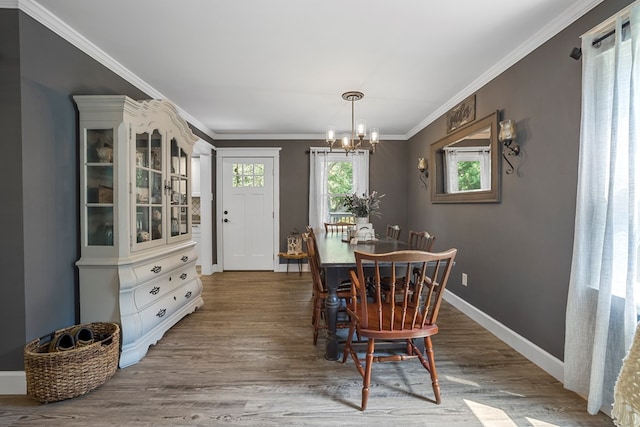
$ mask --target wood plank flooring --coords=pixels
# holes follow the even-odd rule
[[[308,273],[226,272],[203,277],[205,307],[181,321],[158,342],[138,364],[119,370],[108,382],[83,397],[42,405],[26,396],[0,396],[0,425],[23,426],[116,426],[213,425],[263,426],[303,425],[456,426],[613,426],[605,414],[587,415],[585,400],[561,387],[560,383],[524,358],[448,304],[444,305],[439,319],[440,333],[434,337],[435,354],[441,383],[442,405],[435,405],[429,375],[417,361],[377,364],[373,368],[372,385],[367,411],[360,412],[361,378],[350,359],[346,364],[323,359],[324,338],[322,333],[317,346],[312,345],[311,312],[311,281]]]

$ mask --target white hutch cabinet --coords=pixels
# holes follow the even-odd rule
[[[112,321],[121,324],[122,339],[121,368],[136,363],[146,354],[149,346],[156,343],[171,326],[203,304],[201,283],[195,265],[197,256],[191,236],[191,152],[197,139],[171,103],[158,100],[137,102],[125,96],[73,96],[79,111],[80,161],[81,257],[77,262],[80,284],[80,316],[82,322]]]

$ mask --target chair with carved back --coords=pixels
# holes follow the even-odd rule
[[[409,230],[409,236],[408,243],[411,249],[416,250],[431,252],[435,241],[435,236],[425,231],[417,231]],[[382,287],[385,298],[390,298],[390,284],[393,283],[388,275],[381,278]],[[397,277],[400,284],[404,282],[404,277]]]
[[[342,361],[350,355],[363,379],[361,409],[366,410],[370,389],[372,366],[374,362],[404,361],[417,358],[425,369],[429,372],[436,403],[441,404],[440,390],[431,337],[438,333],[437,319],[444,291],[457,253],[457,248],[438,253],[410,250],[393,252],[385,254],[371,254],[355,251],[356,269],[350,271],[352,286],[352,293],[347,310],[351,322]],[[417,271],[412,287],[409,280],[403,279],[403,285],[391,288],[391,299],[385,300],[382,295],[380,268],[391,265],[392,280],[397,283],[402,277],[396,277],[395,271],[399,271],[406,278],[411,278],[412,272]],[[353,344],[354,333],[367,344],[364,360],[358,353]],[[376,353],[376,345],[377,341],[396,342],[403,345],[396,349],[391,349],[385,346],[384,353]],[[365,265],[369,276],[372,268],[374,275],[373,287],[365,286]],[[424,345],[424,353],[417,347],[415,340],[422,338]]]
[[[401,229],[398,225],[390,225],[388,224],[386,228],[386,237],[394,239],[399,240]]]
[[[317,245],[315,241],[315,235],[311,229],[311,232],[303,233],[303,237],[307,250],[309,266],[313,285],[313,311],[312,315],[313,335],[313,340],[314,346],[317,342],[318,336],[320,328],[326,328],[326,325],[321,327],[321,321],[323,317],[323,311],[328,292],[326,285],[324,272],[320,265],[319,257],[317,251]],[[351,281],[347,280],[340,283],[337,290],[337,297],[343,302],[346,308],[346,301],[351,297]],[[345,328],[349,327],[349,322],[338,322],[336,326],[340,328]]]
[[[350,222],[344,222],[326,223],[325,221],[324,226],[326,235],[346,233],[350,230],[355,227],[355,224]]]
[[[435,240],[435,236],[425,231],[417,231],[409,230],[409,237],[408,241],[409,245],[412,249],[420,250],[429,252],[432,250]]]

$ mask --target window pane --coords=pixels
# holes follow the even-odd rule
[[[461,191],[477,190],[481,189],[480,172],[480,161],[460,161],[458,164],[458,190]]]

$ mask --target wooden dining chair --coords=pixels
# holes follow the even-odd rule
[[[326,223],[325,221],[324,226],[326,235],[340,233],[346,233],[351,229],[355,227],[354,223],[346,222]]]
[[[398,225],[387,225],[386,230],[386,237],[394,239],[399,240],[401,229]]]
[[[422,251],[431,252],[435,241],[435,236],[425,231],[416,231],[410,230],[408,242],[409,246],[413,249]],[[388,274],[381,278],[381,284],[383,292],[383,297],[388,299],[391,298],[390,291],[392,279]],[[401,286],[404,282],[405,278],[400,276],[396,277],[396,287]],[[415,271],[413,275],[415,276]]]
[[[312,279],[313,287],[313,311],[312,315],[313,335],[313,340],[314,346],[317,342],[320,328],[326,328],[326,324],[321,327],[321,321],[323,317],[325,302],[328,295],[328,290],[326,286],[325,275],[320,265],[319,257],[317,251],[317,245],[315,242],[315,236],[311,229],[311,233],[303,233],[303,239],[307,248],[309,267]],[[342,311],[346,309],[347,302],[351,295],[351,281],[347,280],[340,283],[337,290],[337,296],[341,303]],[[350,321],[336,322],[336,327],[341,328],[349,328]]]
[[[352,292],[347,311],[351,321],[342,361],[345,362],[349,353],[354,361],[357,369],[363,378],[361,409],[366,410],[370,390],[372,363],[377,362],[403,361],[417,358],[425,369],[429,372],[436,403],[441,404],[440,390],[431,337],[438,333],[437,319],[443,295],[457,251],[457,248],[438,253],[410,250],[393,252],[385,254],[369,254],[355,250],[356,270],[351,270]],[[404,278],[410,278],[413,271],[418,271],[412,292],[409,280],[405,279],[402,288],[391,287],[392,298],[387,302],[382,296],[380,268],[387,265],[391,265],[392,279],[396,283],[396,271],[401,271]],[[363,360],[354,347],[353,339],[355,333],[367,343],[366,353]],[[402,343],[402,346],[395,351],[386,346],[383,354],[376,353],[376,345],[378,341]],[[365,265],[369,276],[373,268],[374,278],[373,287],[365,286]],[[424,344],[424,354],[417,346],[414,341],[422,337]],[[396,299],[396,293],[400,298]]]
[[[412,249],[420,250],[429,252],[432,250],[435,240],[435,236],[425,231],[417,231],[409,230],[409,236],[408,243]]]

